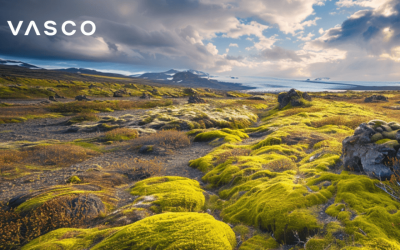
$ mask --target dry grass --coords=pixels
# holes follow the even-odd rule
[[[140,180],[154,176],[162,176],[164,172],[163,164],[156,159],[150,160],[143,160],[136,158],[128,162],[116,163],[110,164],[112,165],[108,168],[123,174],[131,180],[135,181]]]
[[[287,159],[283,158],[285,159],[281,159],[270,162],[267,164],[263,165],[263,169],[267,169],[274,172],[282,172],[288,170],[297,170],[297,167],[293,160]]]
[[[5,107],[0,107],[0,124],[5,123],[19,122],[23,121],[20,117],[32,118],[44,116],[44,115],[49,114],[49,112],[45,107],[41,106],[40,107],[36,106],[9,106]]]
[[[171,130],[166,130],[162,131],[158,131],[157,133],[140,137],[132,141],[132,144],[135,149],[144,145],[152,145],[156,151],[158,147],[159,148],[172,149],[176,149],[189,146],[190,144],[190,140],[186,133],[181,131]]]
[[[361,123],[364,123],[374,119],[373,117],[372,117],[359,116],[355,117],[337,116],[333,116],[331,117],[327,117],[317,121],[313,121],[312,124],[315,127],[322,127],[326,125],[330,125],[345,126],[350,128],[353,129],[357,128]]]
[[[0,249],[18,249],[18,247],[41,235],[58,228],[69,227],[79,228],[80,227],[85,227],[89,218],[83,215],[73,216],[70,212],[72,209],[71,204],[71,200],[75,198],[75,196],[65,196],[51,200],[34,210],[26,214],[21,214],[14,211],[7,211],[0,209]]]
[[[6,177],[9,176],[15,178],[22,173],[28,173],[34,170],[40,170],[28,166],[45,167],[45,168],[52,167],[50,168],[66,167],[83,161],[98,154],[98,152],[75,145],[63,144],[57,144],[55,145],[42,145],[19,150],[0,150],[0,174]]]
[[[226,162],[229,158],[241,156],[249,156],[251,152],[251,149],[236,148],[229,151],[226,151],[216,156],[217,158],[215,162],[216,165],[222,164],[222,163]]]
[[[68,124],[71,125],[76,123],[80,123],[86,121],[95,121],[99,120],[99,117],[94,113],[87,112],[83,112],[79,114],[78,114],[70,119],[68,120]]]
[[[113,130],[112,130],[105,133],[105,139],[109,141],[115,141],[130,140],[138,137],[138,131],[134,129],[126,128],[118,128]]]

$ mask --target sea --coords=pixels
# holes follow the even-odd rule
[[[224,82],[239,83],[245,86],[255,87],[250,91],[269,92],[277,92],[286,91],[292,88],[294,88],[301,91],[314,92],[330,91],[335,92],[350,90],[357,90],[362,91],[371,90],[400,90],[400,82],[385,82],[363,81],[335,81],[327,78],[319,79],[305,79],[301,80],[276,78],[272,77],[258,77],[252,76],[242,77],[220,76],[211,76],[208,78]]]

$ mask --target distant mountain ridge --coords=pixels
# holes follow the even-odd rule
[[[40,67],[20,61],[14,60],[8,60],[0,59],[0,63],[1,65],[16,66],[27,68],[34,69],[40,69]]]
[[[138,76],[134,75],[130,75],[132,76],[141,77],[139,78],[144,78],[152,80],[172,80],[174,75],[178,73],[181,73],[188,72],[199,77],[207,77],[210,75],[209,74],[204,72],[191,69],[189,70],[183,71],[179,71],[174,69],[170,69],[170,70],[163,72],[157,72],[151,73],[153,72],[145,73],[143,74]]]
[[[117,77],[129,79],[130,78],[138,78],[150,80],[157,83],[194,88],[206,88],[224,90],[244,90],[255,89],[255,87],[251,87],[245,86],[239,83],[221,82],[209,78],[209,74],[201,71],[191,69],[182,71],[173,69],[164,72],[146,73],[138,75],[132,75],[128,76],[116,73],[109,73],[91,69],[83,68],[64,68],[60,69],[49,69],[49,71],[67,72],[75,74],[96,75],[110,77]],[[28,64],[21,61],[9,60],[0,59],[0,65],[22,67],[31,69],[35,69],[48,70],[34,65]]]

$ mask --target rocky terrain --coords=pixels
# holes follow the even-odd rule
[[[400,92],[368,93],[376,96],[383,95],[387,101],[364,102],[367,93],[304,93],[294,89],[278,95],[266,94],[255,95],[206,89],[181,88],[106,80],[68,83],[50,79],[3,76],[0,80],[1,101],[0,112],[0,249],[276,249],[400,249],[400,185],[399,160],[400,138],[399,111],[393,108],[400,99]],[[86,95],[88,100],[75,100],[76,95]],[[44,102],[54,95],[55,101]],[[58,99],[53,93],[67,97]],[[70,87],[78,90],[70,93]]]

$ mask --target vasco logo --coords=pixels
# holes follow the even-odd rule
[[[83,35],[90,36],[94,34],[96,30],[96,27],[93,21],[84,21],[81,25],[81,31]],[[46,21],[44,24],[45,29],[47,29],[47,30],[43,32],[48,36],[53,36],[57,34],[57,29],[53,26],[57,25],[56,22],[52,21]],[[70,25],[74,27],[77,25],[72,21],[66,21],[62,24],[61,28],[62,32],[67,36],[71,36],[75,34],[76,30],[72,29],[71,31],[67,31],[66,28],[67,25]],[[15,29],[11,21],[7,21],[11,30],[12,34],[15,36],[17,36],[19,32],[23,23],[23,21],[19,21],[18,25]],[[35,32],[39,37],[40,33],[36,25],[35,21],[30,21],[30,22],[28,26],[24,35],[27,36],[30,32],[32,28],[33,28]],[[86,33],[85,28],[87,24],[91,26],[91,31]]]

